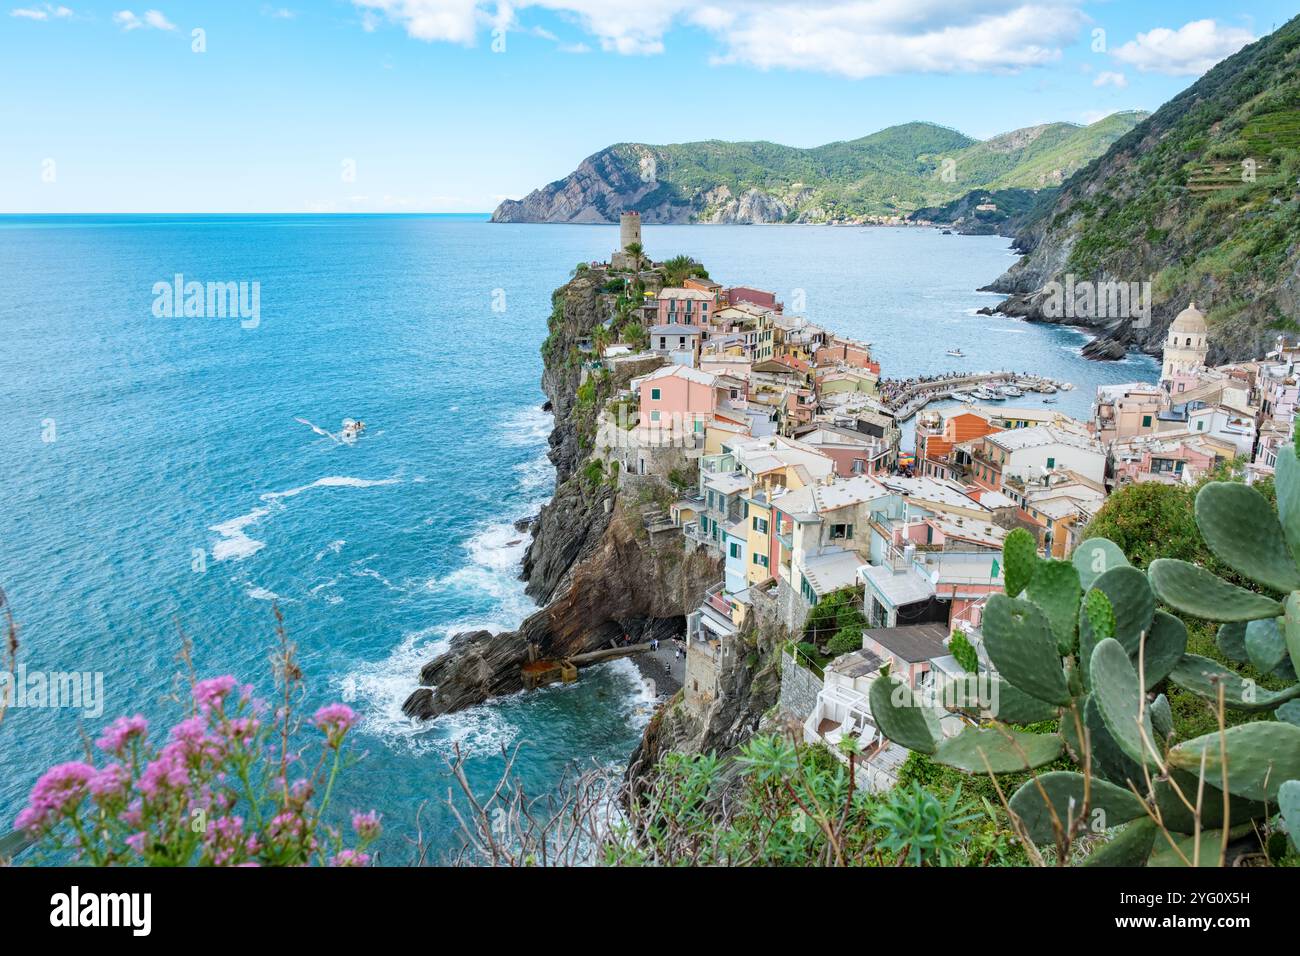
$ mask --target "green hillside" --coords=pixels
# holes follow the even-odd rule
[[[1154,277],[1156,310],[1166,319],[1192,299],[1208,309],[1216,357],[1253,357],[1281,331],[1300,331],[1300,43],[1300,17],[1224,61],[1114,144],[1100,159],[1084,168],[1066,184],[1054,204],[1035,211],[1020,240],[1033,254],[998,283],[1008,291],[1025,292],[1069,271],[1081,277],[1112,276],[1129,281]],[[1148,346],[1162,335],[1161,323],[1147,332]]]
[[[804,149],[767,142],[730,142],[718,140],[656,146],[621,142],[587,158],[575,173],[534,192],[520,201],[506,201],[493,216],[500,221],[611,221],[622,210],[637,210],[649,221],[781,221],[826,222],[908,214],[922,207],[942,206],[977,189],[1044,189],[1058,186],[1144,118],[1144,114],[1122,112],[1086,127],[1065,123],[1042,124],[981,141],[940,125],[918,122],[891,127],[865,137]]]

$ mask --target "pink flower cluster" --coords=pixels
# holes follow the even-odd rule
[[[301,746],[284,753],[281,736],[297,726],[290,713],[277,713],[270,724],[261,719],[266,707],[252,696],[252,688],[227,675],[199,681],[192,686],[192,712],[173,726],[161,747],[149,744],[149,723],[140,715],[117,718],[102,733],[95,744],[108,760],[100,766],[85,761],[56,765],[38,779],[14,824],[37,839],[39,846],[54,853],[69,852],[76,861],[100,865],[138,862],[161,865],[368,865],[372,857],[364,850],[381,835],[380,817],[373,812],[351,814],[355,846],[345,846],[341,831],[322,823],[342,760],[343,741],[357,718],[348,706],[333,703],[317,710],[311,724],[321,732],[320,760],[304,761]]]

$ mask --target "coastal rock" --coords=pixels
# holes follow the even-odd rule
[[[560,658],[603,647],[628,632],[623,621],[680,618],[698,606],[705,590],[721,578],[721,562],[700,551],[685,555],[679,534],[659,534],[653,541],[643,526],[639,511],[628,511],[616,498],[608,524],[589,553],[568,571],[553,601],[527,618],[518,630],[500,633],[476,632],[453,637],[449,650],[423,667],[419,678],[430,694],[413,694],[407,703],[412,715],[425,719],[451,713],[523,689],[520,668],[528,661],[529,645],[535,646],[539,657]]]
[[[610,519],[606,506],[613,496],[613,489],[604,483],[594,486],[578,476],[558,486],[550,502],[544,505],[532,528],[534,537],[524,557],[522,572],[528,595],[540,603],[545,603],[553,597],[563,580],[580,557],[590,552],[601,540]]]

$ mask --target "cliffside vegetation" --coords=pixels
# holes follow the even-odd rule
[[[837,222],[867,217],[904,216],[921,207],[938,205],[960,198],[972,190],[1041,189],[1057,186],[1135,125],[1145,114],[1120,112],[1084,128],[1070,123],[1043,124],[980,141],[948,128],[921,122],[898,125],[861,138],[805,149],[764,142],[711,141],[657,146],[637,143],[616,144],[584,160],[575,172],[519,200],[502,202],[492,217],[499,222],[615,222],[620,212],[635,209],[648,222]]]
[[[991,287],[997,290],[1030,296],[1045,283],[1071,272],[1083,280],[1153,281],[1156,320],[1150,328],[1133,330],[1133,340],[1150,349],[1161,341],[1170,318],[1194,299],[1207,313],[1211,335],[1211,361],[1257,358],[1279,332],[1300,332],[1300,88],[1300,21],[1299,17],[1221,63],[1123,137],[1068,181],[1052,204],[1033,210],[1019,236],[1020,247],[1031,253]]]

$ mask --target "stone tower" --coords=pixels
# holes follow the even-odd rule
[[[638,212],[632,211],[622,213],[620,217],[620,231],[619,246],[611,257],[611,266],[616,269],[630,270],[636,268],[638,264],[625,251],[631,243],[642,244],[641,227],[641,218]]]
[[[622,212],[620,219],[620,251],[626,250],[627,246],[632,243],[641,244],[641,218],[638,212]]]
[[[1195,372],[1205,366],[1208,350],[1208,328],[1204,315],[1193,302],[1178,315],[1170,326],[1164,346],[1161,381],[1171,381],[1180,376]]]

